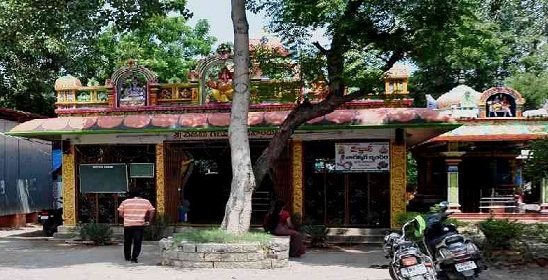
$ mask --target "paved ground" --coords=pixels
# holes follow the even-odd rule
[[[71,245],[49,239],[38,237],[16,237],[10,236],[6,232],[0,231],[0,280],[16,280],[101,279],[140,280],[183,279],[188,280],[201,279],[231,280],[235,279],[244,280],[259,279],[264,280],[277,279],[358,279],[362,280],[371,279],[386,280],[390,279],[387,270],[370,268],[371,264],[386,264],[380,248],[362,246],[328,250],[316,250],[310,251],[300,259],[292,259],[289,268],[272,270],[234,270],[202,269],[192,270],[158,266],[160,252],[156,243],[145,244],[138,264],[125,263],[122,256],[122,246],[118,245],[100,247],[81,245]],[[511,279],[544,280],[548,279],[548,269],[530,269],[526,271],[511,271],[491,269],[482,274],[481,280],[502,280]],[[37,229],[27,229],[27,232]]]

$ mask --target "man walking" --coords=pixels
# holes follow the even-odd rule
[[[128,199],[124,200],[118,208],[119,216],[124,218],[124,256],[126,261],[130,261],[134,263],[138,263],[138,257],[140,253],[144,230],[144,227],[150,223],[154,216],[154,211],[155,209],[152,205],[149,200],[141,198],[138,192],[133,191],[129,193]],[[133,242],[133,251],[131,250]]]

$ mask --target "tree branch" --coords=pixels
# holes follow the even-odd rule
[[[402,48],[395,50],[392,54],[389,59],[385,60],[386,63],[385,64],[382,68],[383,72],[385,72],[392,68],[395,63],[403,58],[405,54],[405,52]]]
[[[329,52],[329,51],[322,46],[321,45],[318,41],[314,41],[316,42],[311,43],[319,49],[321,53],[327,56]]]

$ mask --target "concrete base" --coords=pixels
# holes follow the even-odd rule
[[[57,227],[57,232],[53,234],[54,239],[63,239],[61,240],[75,239],[79,238],[79,231],[77,226],[66,225],[62,225]]]
[[[58,227],[58,231],[54,235],[54,239],[67,240],[77,240],[81,239],[79,229],[79,227],[74,225],[62,225]],[[123,240],[124,228],[122,225],[110,225],[113,232],[113,238],[117,240]],[[176,229],[172,226],[168,226],[164,232],[164,236],[172,236]]]
[[[545,214],[548,215],[548,203],[542,203],[540,206],[540,212],[541,214]]]
[[[448,208],[447,212],[452,213],[461,213],[462,211],[460,210],[461,206],[460,204],[456,203],[450,203],[448,207]]]
[[[376,245],[383,244],[385,233],[390,229],[364,228],[328,228],[326,239],[327,243],[338,244],[374,244]]]
[[[0,228],[13,228],[17,229],[18,228],[23,227],[28,223],[36,223],[37,221],[38,214],[35,212],[31,213],[23,213],[4,216],[0,216]]]

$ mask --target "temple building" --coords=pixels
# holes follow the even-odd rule
[[[525,100],[516,90],[501,85],[479,92],[465,85],[465,81],[461,79],[458,86],[434,100],[431,96],[427,96],[429,108],[450,116],[463,125],[455,129],[437,136],[411,148],[412,152],[417,160],[419,176],[417,190],[414,200],[410,201],[410,205],[413,210],[422,211],[434,201],[449,200],[451,211],[462,212],[454,217],[461,218],[485,218],[491,213],[501,214],[531,212],[538,213],[548,206],[548,199],[542,189],[546,187],[531,188],[522,178],[523,153],[527,151],[529,141],[546,137],[548,133],[548,120],[545,110],[522,111]],[[546,217],[524,214],[529,219],[546,219]]]
[[[84,87],[76,76],[60,77],[54,84],[57,95],[56,118],[31,120],[15,127],[8,133],[25,137],[61,141],[63,149],[62,176],[65,227],[74,227],[80,222],[120,223],[115,210],[128,190],[139,189],[153,202],[159,213],[165,214],[174,223],[181,222],[178,209],[183,205],[189,207],[188,223],[206,225],[221,224],[231,183],[230,151],[228,137],[233,67],[231,54],[225,51],[203,58],[185,83],[159,83],[156,74],[134,61],[114,72],[104,84],[90,83]],[[387,88],[384,94],[350,102],[330,114],[311,120],[299,127],[289,141],[285,150],[253,197],[252,224],[260,224],[273,198],[283,198],[293,212],[301,215],[305,221],[336,227],[356,227],[387,228],[394,224],[397,213],[404,212],[406,207],[406,157],[408,148],[458,127],[451,117],[433,109],[412,108],[413,100],[408,97],[407,87],[408,71],[403,67],[396,67],[386,73]],[[320,101],[329,91],[324,80],[314,81],[314,88],[303,90],[302,82],[297,78],[281,81],[260,77],[252,77],[252,100],[248,121],[252,161],[258,157],[297,101],[307,98],[312,103]]]

